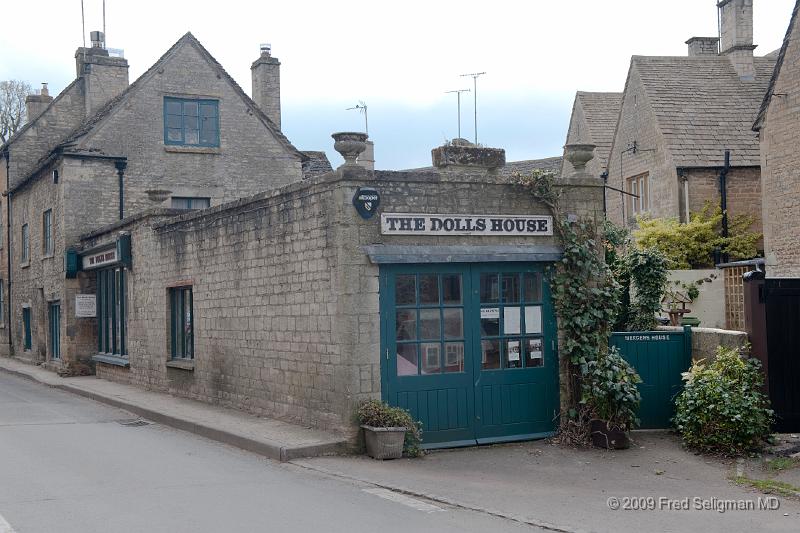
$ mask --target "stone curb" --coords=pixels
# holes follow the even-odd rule
[[[169,415],[115,398],[69,385],[56,382],[55,380],[43,380],[32,374],[0,365],[0,371],[27,379],[46,386],[85,397],[98,402],[125,410],[159,424],[198,435],[221,443],[230,445],[281,462],[287,462],[295,459],[348,453],[349,448],[346,440],[311,445],[295,446],[284,446],[279,443],[252,439],[210,426]]]

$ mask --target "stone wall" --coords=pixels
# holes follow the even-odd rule
[[[380,367],[379,267],[369,261],[361,246],[375,244],[543,244],[556,244],[556,237],[412,236],[381,236],[379,217],[364,221],[350,203],[358,186],[373,186],[380,191],[383,212],[550,214],[526,192],[486,173],[482,180],[458,178],[449,173],[370,173],[358,168],[340,176],[332,174],[201,212],[191,213],[157,223],[147,218],[88,237],[83,244],[88,247],[112,240],[119,229],[131,231],[133,244],[133,267],[129,277],[128,321],[129,369],[98,363],[99,376],[178,395],[325,428],[351,432],[351,415],[358,399],[380,396]],[[195,324],[195,358],[193,370],[169,368],[168,294],[170,287],[182,284],[193,285]],[[602,218],[602,189],[594,180],[572,183],[563,200],[567,213]]]
[[[800,226],[797,221],[800,210],[800,152],[797,148],[800,143],[800,106],[797,102],[800,97],[800,22],[795,20],[779,74],[774,85],[774,95],[770,100],[764,124],[760,132],[761,146],[764,227],[767,277],[800,278]]]
[[[131,214],[155,207],[170,207],[170,197],[210,197],[212,206],[258,193],[302,179],[300,156],[288,150],[247,106],[239,94],[224,76],[217,75],[201,52],[190,42],[186,42],[165,59],[159,68],[148,72],[124,98],[111,114],[83,139],[76,148],[127,157],[128,165],[125,171],[125,211]],[[163,109],[165,96],[215,99],[219,101],[220,146],[207,148],[165,145]],[[95,176],[92,168],[84,179],[90,180]],[[88,226],[84,231],[103,225]]]
[[[626,85],[620,118],[609,160],[609,185],[618,189],[627,190],[626,179],[649,172],[650,202],[650,217],[678,217],[678,202],[679,194],[677,172],[668,157],[663,137],[657,129],[655,116],[643,89],[637,70],[632,65]],[[621,193],[609,190],[607,196],[609,219],[617,225],[623,225],[623,204],[624,206],[624,223],[631,223],[631,218],[627,202]],[[634,140],[637,144],[637,152],[626,151]]]
[[[754,217],[754,222],[750,230],[761,234],[763,230],[761,211],[761,172],[759,167],[735,167],[730,169],[727,179],[727,202],[730,219],[738,215],[749,215]],[[684,171],[689,183],[689,203],[690,213],[700,212],[708,201],[715,207],[720,205],[719,182],[720,169],[690,169]],[[681,207],[685,203],[681,197]]]
[[[716,351],[719,346],[740,350],[743,354],[748,342],[748,337],[746,332],[709,328],[697,327],[692,329],[692,359],[696,362],[702,360],[708,363],[714,360],[716,356]],[[660,327],[659,330],[682,331],[682,328]]]

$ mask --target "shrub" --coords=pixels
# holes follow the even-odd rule
[[[638,219],[639,228],[632,233],[639,248],[657,248],[668,258],[670,268],[685,269],[713,266],[712,253],[718,248],[721,252],[729,254],[731,260],[740,259],[749,259],[756,256],[758,252],[756,246],[762,234],[749,231],[755,219],[752,215],[737,215],[729,218],[729,238],[720,237],[722,214],[720,207],[715,208],[707,201],[702,210],[692,214],[688,223],[682,223],[673,218],[662,218],[652,219],[644,217]]]
[[[375,427],[407,427],[404,443],[404,454],[410,457],[416,457],[422,454],[422,450],[420,446],[422,433],[421,422],[414,420],[409,411],[398,407],[392,407],[381,401],[372,399],[361,403],[357,411],[357,418],[360,424]]]
[[[620,356],[616,347],[612,347],[607,354],[593,361],[589,361],[583,374],[583,386],[581,403],[587,406],[595,418],[607,421],[613,426],[627,431],[638,425],[637,412],[641,398],[637,385],[643,381],[633,368]]]
[[[660,310],[667,281],[667,261],[662,253],[657,249],[651,248],[636,250],[630,250],[626,261],[631,283],[635,290],[635,296],[632,300],[631,310],[629,312],[628,331],[645,331],[654,329],[657,325],[656,316]]]
[[[763,381],[759,360],[742,358],[736,350],[718,347],[716,359],[707,365],[702,361],[696,363],[684,375],[685,387],[676,400],[676,414],[674,422],[685,443],[690,447],[705,452],[720,453],[726,455],[739,455],[760,449],[765,438],[769,436],[773,415],[768,400],[761,391]]]

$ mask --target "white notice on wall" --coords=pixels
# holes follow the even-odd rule
[[[504,307],[504,334],[520,334],[520,307]]]
[[[508,341],[507,345],[508,353],[508,361],[520,361],[520,341]]]
[[[77,294],[75,298],[75,316],[78,318],[92,318],[96,317],[96,295],[92,294]]]
[[[531,334],[531,333],[536,334],[542,333],[542,323],[541,306],[527,306],[525,309],[525,319],[526,333]]]

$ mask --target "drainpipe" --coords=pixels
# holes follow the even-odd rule
[[[119,187],[119,218],[121,221],[124,217],[124,172],[127,166],[127,162],[122,160],[115,161],[115,167],[117,171],[118,175]]]
[[[720,173],[719,179],[720,197],[720,205],[722,213],[722,230],[721,235],[724,239],[729,237],[729,232],[727,206],[727,176],[730,169],[730,150],[725,150],[724,161],[724,165]],[[726,263],[730,260],[728,254],[723,254],[722,261]]]
[[[600,175],[604,182],[603,193],[603,207],[604,219],[607,219],[607,196],[608,180],[609,174],[607,169]],[[624,196],[623,198],[623,204],[624,202]]]
[[[12,339],[12,323],[11,323],[13,311],[12,306],[12,281],[11,258],[12,254],[11,237],[11,222],[12,224],[11,214],[12,194],[10,191],[10,153],[7,147],[4,154],[6,162],[6,181],[7,203],[6,215],[7,215],[6,225],[7,233],[6,237],[7,273],[7,287],[8,287],[5,310],[7,318],[7,330],[9,349],[9,355],[13,354]]]

